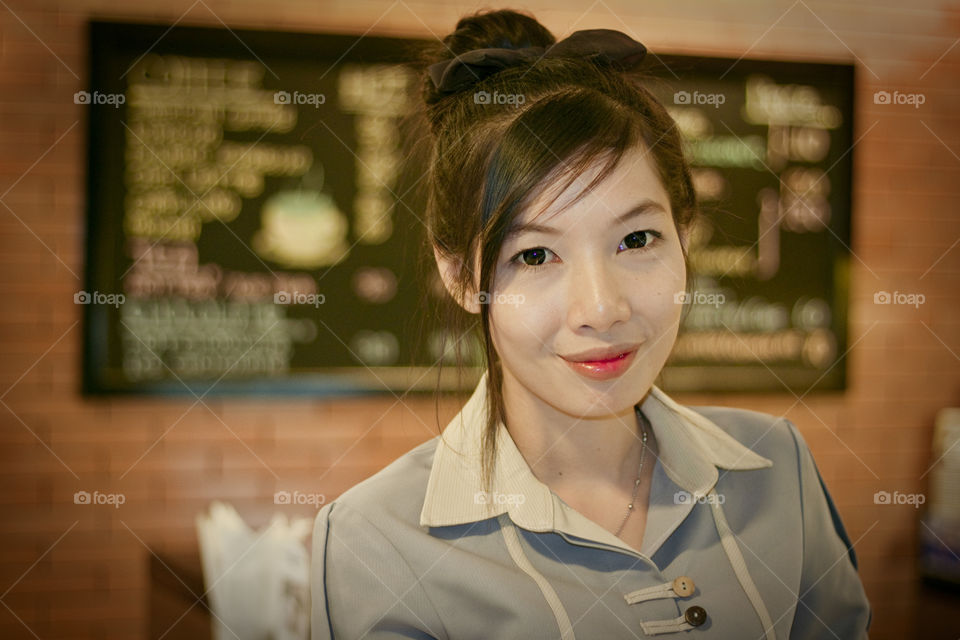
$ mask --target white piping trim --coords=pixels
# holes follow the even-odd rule
[[[697,628],[686,621],[685,614],[674,619],[658,620],[645,622],[641,621],[640,625],[645,635],[657,635],[665,633],[672,633],[682,631],[687,631]]]
[[[634,604],[653,599],[672,597],[677,597],[673,588],[673,581],[669,581],[664,583],[645,588],[640,589],[629,593],[624,596],[627,604]]]
[[[741,552],[735,541],[731,530],[719,503],[715,489],[711,488],[709,494],[713,494],[713,498],[710,502],[716,526],[724,549],[739,581],[759,617],[764,629],[764,637],[770,640],[776,640],[774,625],[759,593],[747,569],[745,561]]]
[[[507,513],[503,513],[498,518],[507,548],[515,564],[532,578],[540,589],[545,599],[555,615],[560,632],[562,640],[575,640],[573,629],[566,612],[559,598],[551,585],[542,574],[537,571],[524,553],[523,549],[513,523]]]

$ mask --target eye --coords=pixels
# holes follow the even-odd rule
[[[639,249],[644,248],[653,243],[653,238],[662,239],[662,234],[656,230],[649,230],[636,231],[631,233],[624,237],[617,249],[623,250],[632,249]]]
[[[521,268],[533,270],[543,266],[546,261],[547,255],[550,251],[543,247],[536,247],[519,251],[510,261],[519,265]]]

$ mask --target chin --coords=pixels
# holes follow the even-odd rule
[[[566,389],[570,393],[561,395],[554,389],[552,394],[560,404],[565,404],[574,401],[580,410],[568,411],[573,415],[581,415],[585,417],[601,417],[624,412],[639,401],[642,393],[648,389],[647,376],[641,375],[632,375],[628,372],[616,379],[605,381],[588,380],[574,374],[574,378],[564,378],[569,382],[565,385],[558,385],[558,389]]]

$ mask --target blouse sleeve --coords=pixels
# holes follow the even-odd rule
[[[428,640],[445,637],[442,623],[420,582],[391,541],[359,512],[348,505],[332,502],[322,508],[316,517],[313,533],[310,578],[311,600],[311,640],[352,640],[363,638],[378,640],[405,638]]]
[[[799,465],[803,530],[803,566],[796,613],[790,635],[791,640],[834,637],[852,640],[865,640],[872,617],[872,611],[857,571],[857,557],[842,522],[810,451],[802,436],[793,424],[788,422],[797,447]]]

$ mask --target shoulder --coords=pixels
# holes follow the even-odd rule
[[[702,414],[746,447],[772,461],[769,481],[763,484],[774,495],[782,496],[796,494],[800,511],[805,523],[826,531],[830,523],[849,551],[855,567],[857,562],[838,511],[813,455],[800,430],[787,418],[756,411],[736,408],[711,406],[688,407]]]
[[[418,527],[426,489],[438,440],[436,436],[404,454],[370,477],[353,486],[321,509],[317,519],[326,522],[333,512],[338,523],[359,523],[363,522],[374,526],[386,535],[398,526],[408,525]]]
[[[434,637],[443,624],[418,577],[424,572],[411,568],[411,552],[420,548],[424,535],[418,521],[437,442],[434,438],[409,451],[372,476],[352,487],[319,511],[313,529],[310,577],[312,610],[311,619],[314,638],[392,636],[400,628],[420,632],[415,637]],[[402,597],[404,607],[396,607]]]
[[[788,418],[748,409],[720,406],[689,406],[688,408],[709,419],[727,434],[752,451],[773,461],[775,469],[779,463],[781,472],[786,465],[795,472],[799,471],[800,459],[804,453],[809,453],[806,443],[796,426]]]

